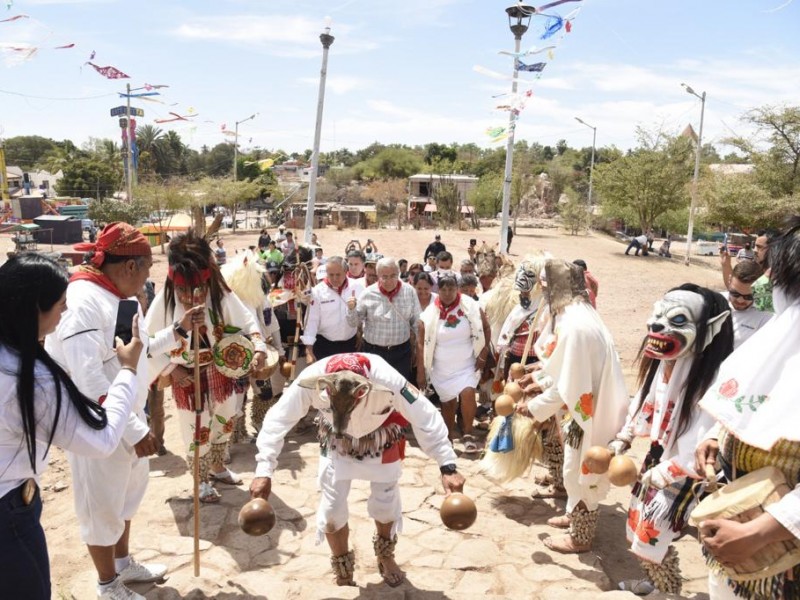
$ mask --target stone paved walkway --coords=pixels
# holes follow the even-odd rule
[[[332,586],[326,543],[315,546],[314,517],[317,505],[316,472],[318,449],[313,434],[289,435],[273,485],[272,504],[279,518],[276,527],[265,537],[248,537],[237,526],[238,509],[250,498],[246,488],[253,476],[255,445],[234,445],[232,468],[243,475],[246,484],[237,487],[221,486],[222,502],[201,507],[202,566],[200,579],[192,576],[192,483],[182,458],[172,455],[152,459],[149,497],[164,497],[165,503],[147,503],[136,518],[131,547],[139,561],[155,560],[167,563],[171,570],[167,582],[136,589],[150,600],[197,599],[287,599],[292,598],[468,600],[499,598],[592,599],[636,598],[631,593],[615,591],[617,581],[640,573],[624,542],[625,491],[617,488],[603,505],[594,551],[580,555],[561,555],[547,550],[541,540],[555,531],[544,522],[563,508],[563,502],[531,499],[533,476],[500,487],[479,473],[477,460],[460,457],[458,466],[468,479],[465,492],[475,500],[479,512],[476,524],[463,533],[445,529],[437,512],[443,498],[438,469],[412,442],[409,448],[401,483],[404,512],[403,532],[397,547],[398,563],[407,571],[407,581],[398,588],[388,588],[378,574],[371,544],[373,525],[367,516],[366,504],[369,487],[365,482],[354,482],[350,498],[351,543],[357,556],[356,589]],[[705,599],[705,572],[696,542],[688,536],[677,544],[685,567],[687,597]],[[76,600],[94,599],[93,572],[77,572],[69,589]]]

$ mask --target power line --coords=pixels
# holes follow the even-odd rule
[[[0,93],[26,98],[61,101],[84,100],[94,99],[112,96],[116,96],[116,93],[109,93],[91,96],[77,97],[52,97],[32,95],[6,90],[0,89]]]

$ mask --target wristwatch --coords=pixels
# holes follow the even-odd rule
[[[185,339],[188,339],[189,335],[187,331],[181,326],[180,321],[176,321],[173,326],[174,331],[179,335]]]
[[[456,473],[457,472],[456,465],[454,464],[447,464],[440,467],[440,471],[442,475],[451,475]]]

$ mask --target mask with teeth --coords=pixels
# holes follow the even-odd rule
[[[644,350],[645,355],[656,360],[673,360],[692,353],[694,344],[697,334],[697,323],[703,309],[704,301],[702,296],[693,292],[681,290],[670,291],[660,300],[655,303],[653,312],[647,323],[648,332]]]

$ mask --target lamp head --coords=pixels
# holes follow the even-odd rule
[[[681,86],[685,89],[687,93],[689,93],[693,95],[697,95],[695,91],[694,91],[692,87],[684,83],[681,83]]]
[[[516,40],[519,39],[525,34],[529,27],[530,21],[532,17],[536,12],[535,7],[523,4],[521,2],[505,9],[508,16],[510,29]]]

